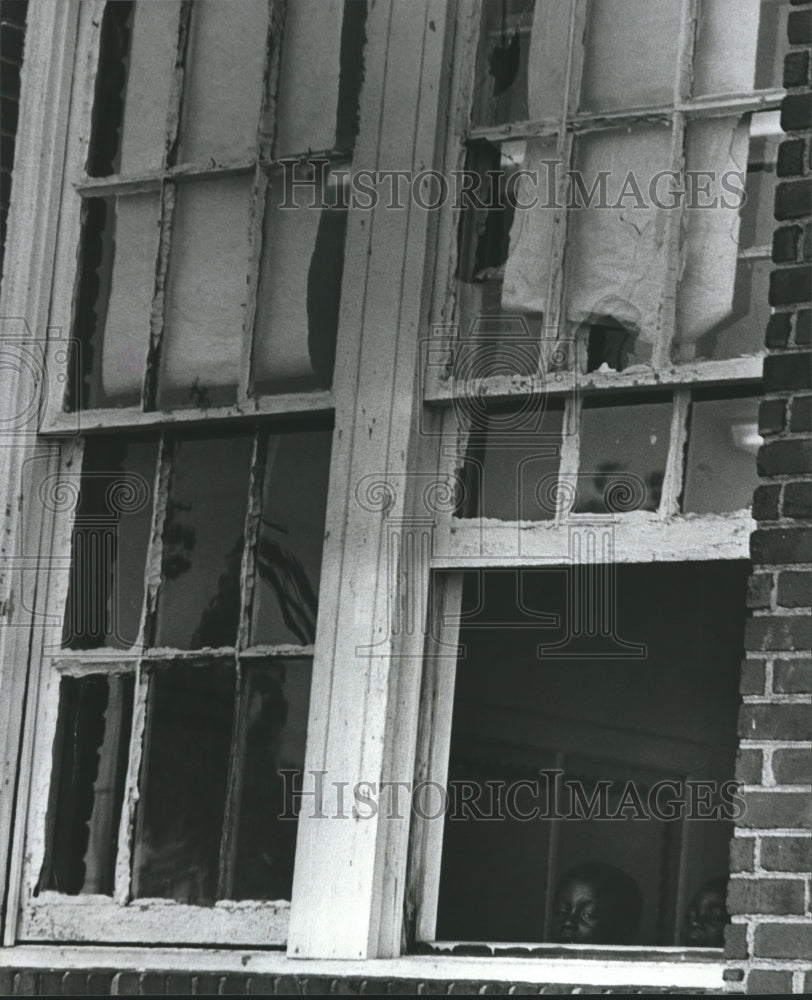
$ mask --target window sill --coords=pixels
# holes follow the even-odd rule
[[[283,952],[242,949],[220,950],[199,948],[123,947],[51,945],[21,945],[0,949],[0,967],[71,970],[102,969],[244,974],[436,980],[470,980],[536,984],[563,984],[587,986],[622,986],[721,991],[724,965],[721,952],[698,949],[606,948],[527,946],[527,955],[516,956],[514,947],[510,956],[449,954],[433,950],[431,954],[410,955],[392,959],[347,960],[329,959],[290,959]]]

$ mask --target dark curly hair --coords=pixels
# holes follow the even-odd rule
[[[635,880],[620,868],[601,862],[586,862],[569,869],[559,882],[556,895],[562,892],[565,886],[577,880],[591,884],[600,896],[611,905],[613,912],[611,940],[607,940],[597,943],[616,944],[633,944],[639,928],[643,906],[642,894]]]

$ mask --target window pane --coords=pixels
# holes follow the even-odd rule
[[[117,172],[133,173],[162,167],[166,144],[169,95],[173,79],[178,35],[178,13],[180,5],[176,0],[163,0],[159,3],[135,3],[118,0],[105,4],[100,43],[101,51],[94,98],[93,122],[88,160],[88,174],[102,176]]]
[[[754,397],[746,398],[710,399],[700,396],[692,405],[683,505],[684,512],[705,513],[734,511],[749,508],[752,504],[753,494],[759,482],[756,465],[756,453],[763,442],[758,432],[758,399]]]
[[[683,7],[672,0],[591,0],[587,7],[588,17],[584,55],[580,110],[598,111],[673,103],[677,73],[677,56]]]
[[[81,372],[81,384],[72,388],[72,408],[91,408],[139,405],[150,337],[150,316],[155,288],[155,271],[159,238],[159,195],[150,193],[90,200],[85,204],[79,285],[73,333],[79,343],[78,368]]]
[[[319,198],[310,187],[287,194],[280,183],[272,182],[269,188],[264,226],[262,259],[257,299],[253,356],[253,379],[255,392],[289,391],[331,385],[339,317],[347,212],[336,206],[341,200],[341,190],[329,176],[325,176],[323,202],[328,208],[314,207]],[[286,201],[295,201],[297,207],[279,208]]]
[[[671,164],[671,136],[668,127],[646,126],[630,130],[620,129],[594,133],[575,139],[575,175],[584,187],[571,189],[574,208],[569,211],[565,298],[566,316],[575,335],[585,336],[593,325],[621,327],[634,335],[633,361],[644,361],[661,335],[662,295],[666,280],[663,234],[669,209],[648,197],[662,171]]]
[[[74,521],[70,586],[66,606],[62,642],[67,648],[84,649],[103,647],[129,648],[137,642],[142,612],[146,555],[152,519],[152,497],[158,449],[155,440],[126,439],[106,437],[88,439],[85,444],[80,499]]]
[[[179,160],[189,162],[227,162],[247,158],[255,153],[263,88],[268,28],[269,0],[197,0],[192,6],[190,36],[186,58],[187,69],[184,89]]]
[[[739,668],[743,640],[747,563],[687,563],[613,566],[606,575],[594,576],[595,567],[476,571],[465,573],[451,734],[449,780],[468,784],[450,785],[441,863],[438,937],[445,940],[534,941],[681,945],[684,911],[691,893],[710,878],[726,874],[731,824],[719,796],[720,784],[733,777],[736,744]],[[603,911],[595,935],[576,939],[553,920],[554,892],[567,871],[584,864],[619,867],[637,885],[642,901],[638,931],[631,926],[629,900],[600,892]],[[691,812],[689,779],[712,783],[713,819],[706,810]],[[669,801],[677,808],[672,819],[663,814]],[[552,783],[539,769],[556,769]],[[642,813],[626,804],[638,796]]]
[[[751,116],[748,160],[745,187],[746,199],[740,210],[740,249],[751,249],[756,247],[771,248],[775,220],[773,216],[775,192],[777,180],[776,169],[779,144],[783,136],[780,126],[780,112],[765,112]]]
[[[357,130],[358,102],[363,76],[363,51],[365,42],[366,0],[298,0],[286,6],[279,85],[275,146],[276,158],[309,151],[325,151],[335,148],[351,151]]]
[[[232,899],[290,899],[297,827],[294,788],[300,791],[304,762],[311,679],[311,660],[267,660],[245,668],[242,731],[237,753],[241,763],[232,854],[234,866]],[[281,773],[296,770],[296,775]]]
[[[111,895],[113,891],[117,842],[128,760],[133,701],[133,677],[92,675],[80,678],[63,677],[60,683],[57,734],[55,742],[46,852],[39,888],[68,894],[95,893]]]
[[[237,436],[179,439],[174,444],[172,473],[163,536],[162,578],[158,606],[156,646],[184,649],[235,645],[240,605],[240,574],[244,537],[250,466],[253,441],[251,434]]]
[[[749,92],[753,89],[759,31],[759,7],[774,4],[760,5],[759,0],[700,0],[696,28],[692,93],[696,95]],[[735,25],[736,45],[730,45],[731,25]],[[768,84],[774,87],[778,76]]]
[[[586,403],[582,412],[580,436],[580,459],[575,513],[608,513],[638,509],[652,511],[658,509],[669,446],[672,402],[670,398],[659,402],[631,402],[627,405],[602,405],[598,403]]]
[[[234,401],[239,377],[250,258],[249,227],[252,181],[250,176],[187,183],[177,187],[166,301],[164,338],[162,347],[159,405],[163,407],[223,405]]]
[[[465,502],[461,515],[468,517],[480,516],[508,521],[525,520],[549,520],[555,516],[555,496],[563,428],[563,406],[538,402],[524,409],[494,411],[472,432],[465,460]]]
[[[567,50],[571,3],[564,0],[507,0],[503,3],[484,3],[474,84],[473,119],[475,124],[485,125],[561,116],[566,85]]]
[[[288,643],[307,645],[314,643],[317,612],[332,434],[328,429],[272,435],[268,440],[257,556],[257,572],[252,613],[251,645],[274,645]]]
[[[157,897],[210,906],[217,897],[220,851],[227,789],[234,706],[234,664],[175,664],[150,671],[144,757],[142,762],[134,863],[133,895],[137,898]]]

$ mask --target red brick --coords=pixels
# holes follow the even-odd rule
[[[812,117],[812,94],[792,94],[784,98],[781,108],[781,126],[784,131],[788,132],[805,130],[809,128],[810,117]]]
[[[774,263],[791,263],[797,260],[799,256],[799,248],[801,241],[802,231],[800,226],[795,225],[781,227],[773,232],[771,256]]]
[[[774,871],[806,873],[812,868],[812,838],[806,837],[765,837],[761,839],[760,854],[760,864],[765,870]]]
[[[748,785],[760,784],[762,779],[763,755],[761,750],[740,748],[737,752],[735,771],[736,780]]]
[[[798,311],[796,315],[794,343],[799,346],[805,346],[812,343],[812,310],[806,309]]]
[[[812,471],[812,440],[804,439],[792,439],[769,441],[759,449],[757,457],[757,465],[760,476],[807,473]]]
[[[783,86],[787,88],[803,86],[808,82],[809,76],[809,51],[802,50],[790,53],[786,55],[784,63]]]
[[[812,296],[812,273],[808,267],[803,266],[784,268],[774,271],[770,274],[769,291],[769,305],[774,306],[790,305],[808,302]],[[765,389],[770,392],[774,387],[773,383],[765,381]]]
[[[812,482],[808,481],[786,483],[784,488],[782,510],[783,516],[790,518],[806,519],[812,516]]]
[[[748,957],[748,953],[746,935],[746,925],[742,924],[728,924],[724,931],[725,935],[725,958],[729,960],[732,959],[743,959]]]
[[[775,660],[773,670],[773,692],[783,694],[799,694],[812,692],[812,660],[805,658],[786,660]]]
[[[777,185],[775,201],[775,218],[780,221],[805,217],[812,214],[812,179],[801,179],[781,182]]]
[[[741,879],[734,876],[731,880],[728,892],[728,910],[732,915],[749,913],[756,914],[802,914],[804,910],[804,883],[802,879]]]
[[[765,664],[763,660],[751,660],[749,659],[742,662],[740,682],[740,693],[744,695],[755,695],[764,693],[765,685]]]
[[[783,141],[779,147],[777,161],[776,172],[779,177],[794,176],[802,175],[804,171],[804,162],[805,140],[798,138]]]
[[[751,970],[747,978],[747,994],[789,994],[792,990],[792,974],[787,971],[780,971],[757,969]]]
[[[780,433],[786,427],[786,399],[770,399],[761,402],[759,410],[759,434],[767,435]]]
[[[745,704],[740,707],[739,718],[739,735],[746,739],[809,740],[811,714],[808,706],[795,704]]]
[[[778,784],[809,784],[812,779],[812,750],[799,748],[785,748],[774,751],[772,765],[774,778]],[[809,713],[812,717],[812,707]]]
[[[781,491],[780,485],[760,485],[755,490],[753,502],[753,517],[760,521],[772,521],[778,519],[778,508]]]
[[[777,603],[784,607],[806,607],[812,605],[812,571],[784,571],[779,574],[777,593]]]
[[[750,538],[751,556],[755,564],[783,564],[806,563],[812,561],[812,528],[791,526],[790,527],[757,529]]]
[[[754,953],[757,957],[778,958],[807,958],[812,959],[812,924],[792,924],[788,923],[772,924],[760,924],[755,930]]]
[[[752,609],[765,609],[770,607],[771,595],[773,583],[773,578],[771,574],[767,573],[760,574],[758,573],[749,578],[746,598],[748,607]]]
[[[767,792],[741,792],[745,804],[745,813],[738,821],[740,826],[753,829],[803,829],[812,825],[812,796],[804,792],[792,792],[775,790]]]
[[[773,349],[785,347],[788,343],[791,330],[791,322],[789,313],[776,313],[771,316],[768,322],[765,338],[766,347]]]
[[[791,12],[788,18],[787,25],[787,36],[790,44],[795,45],[807,44],[812,42],[812,11],[805,10]]]
[[[790,430],[794,432],[799,432],[812,431],[812,396],[809,395],[796,397],[792,402],[791,407]]]
[[[753,651],[766,651],[770,650],[781,651],[804,651],[812,648],[812,640],[810,620],[805,616],[778,617],[763,616],[747,620],[745,628],[746,647]],[[781,734],[775,734],[779,739]]]
[[[731,872],[739,872],[741,871],[752,872],[754,868],[754,860],[755,838],[751,837],[735,837],[730,840],[729,861],[729,867]]]

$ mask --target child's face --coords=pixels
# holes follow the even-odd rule
[[[558,943],[607,943],[610,935],[609,920],[609,907],[591,882],[579,879],[575,879],[564,884],[556,895],[553,912],[553,940]]]
[[[727,916],[724,894],[719,890],[710,889],[698,892],[692,901],[687,911],[685,923],[685,941],[688,946],[699,947],[722,947],[724,943],[724,928],[727,922]]]

